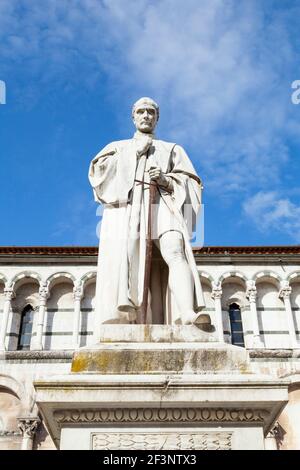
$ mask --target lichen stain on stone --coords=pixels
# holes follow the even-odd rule
[[[170,341],[171,343],[174,342],[175,339],[174,330],[171,330],[170,335]]]
[[[115,342],[113,338],[107,337],[104,338],[106,339],[102,342],[108,343],[112,343]]]
[[[85,353],[76,353],[73,359],[71,368],[71,372],[80,372],[88,370],[89,359],[89,355]]]
[[[91,361],[89,370],[94,371],[98,371],[102,373],[106,373],[111,364],[112,358],[112,356],[116,353],[113,351],[101,351],[100,353],[98,352],[92,353]]]
[[[246,363],[234,360],[230,355],[228,357],[228,352],[224,350],[218,350],[220,351],[212,350],[203,350],[201,351],[195,351],[191,356],[190,361],[190,365],[191,369],[195,372],[203,370],[206,371],[235,370],[239,370],[244,373],[248,373],[248,367]]]
[[[74,356],[71,371],[79,373],[90,372],[97,372],[101,374],[150,374],[164,372],[180,373],[184,370],[194,373],[198,373],[202,371],[208,371],[233,370],[245,374],[250,372],[246,361],[242,361],[234,355],[232,355],[225,350],[188,350],[172,349],[160,351],[156,351],[145,349],[134,350],[130,349],[117,350],[109,349],[101,349],[103,350],[78,352]]]
[[[147,342],[151,342],[151,334],[150,327],[149,325],[145,325],[144,328],[144,341]]]
[[[164,354],[160,354],[156,351],[150,351],[146,350],[142,351],[122,350],[123,351],[103,350],[102,351],[77,353],[73,359],[71,372],[98,372],[103,374],[126,373],[152,373],[166,371],[171,371],[175,372],[183,370],[185,363],[186,356],[184,351],[173,351],[171,350]]]
[[[239,363],[238,366],[239,372],[242,374],[248,374],[252,373],[250,369],[248,364],[244,363]]]
[[[199,352],[196,351],[191,358],[191,366],[192,370],[196,371],[203,370],[219,370],[223,368],[226,361],[226,353],[223,351],[213,351],[206,350]]]

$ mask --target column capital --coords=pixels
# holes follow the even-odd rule
[[[214,283],[212,285],[212,290],[211,297],[214,299],[221,299],[222,293],[222,288],[220,284]]]
[[[284,435],[285,433],[278,421],[276,421],[273,427],[270,431],[268,435],[270,437],[274,439],[275,439],[277,449],[280,449],[284,439]]]
[[[33,439],[34,436],[39,423],[40,423],[40,418],[38,417],[19,417],[17,418],[18,422],[18,426],[23,436],[23,437]]]
[[[292,291],[292,290],[291,286],[290,286],[288,281],[284,280],[286,281],[281,281],[280,286],[279,297],[284,299],[288,299],[289,298]]]
[[[80,301],[82,299],[83,295],[83,288],[82,284],[76,284],[73,289],[73,297],[75,301]]]
[[[4,288],[4,292],[5,300],[11,301],[15,296],[15,294],[14,290],[12,286],[8,286]]]
[[[41,284],[39,290],[39,298],[40,302],[42,301],[46,301],[48,299],[49,295],[49,288],[47,284]]]
[[[276,421],[274,425],[270,431],[269,432],[268,436],[275,438],[277,437],[280,432],[280,427],[278,421]]]
[[[256,285],[254,280],[249,280],[247,281],[246,282],[247,289],[246,294],[246,296],[249,300],[251,302],[256,302],[257,292]]]

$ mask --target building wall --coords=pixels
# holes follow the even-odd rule
[[[25,414],[32,415],[38,412],[34,399],[33,381],[46,374],[67,373],[70,369],[72,353],[77,335],[80,347],[91,344],[95,309],[95,292],[96,270],[95,261],[85,264],[74,261],[70,262],[36,263],[31,258],[26,265],[0,264],[0,331],[3,324],[6,297],[5,289],[12,287],[14,296],[11,302],[5,341],[6,352],[2,352],[0,364],[0,448],[20,448],[22,439],[18,426],[18,417]],[[245,341],[245,346],[251,354],[253,366],[258,372],[291,377],[290,401],[279,419],[280,437],[277,432],[277,446],[283,449],[300,449],[300,436],[297,425],[300,417],[300,397],[299,384],[295,381],[300,369],[299,359],[300,337],[300,270],[298,264],[290,264],[283,270],[281,264],[272,262],[257,263],[254,255],[252,262],[231,265],[225,260],[221,259],[205,264],[198,261],[199,274],[202,283],[207,312],[211,315],[212,323],[216,325],[218,320],[217,298],[213,295],[219,288],[221,305],[224,340],[230,344],[232,339],[229,315],[229,306],[234,303],[240,307]],[[22,312],[28,304],[34,309],[34,315],[30,351],[17,351],[19,338]],[[33,442],[33,449],[48,449],[55,447],[42,422],[37,429]],[[47,290],[42,340],[42,351],[37,351],[38,322],[41,303],[41,287]],[[293,341],[288,320],[287,308],[282,296],[282,289],[288,285],[292,289],[289,298],[297,344]],[[255,345],[255,326],[249,298],[249,286],[256,289],[256,320],[258,325],[260,345]],[[76,332],[76,293],[81,292],[79,327]]]

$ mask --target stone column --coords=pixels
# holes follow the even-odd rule
[[[73,334],[73,346],[76,350],[80,345],[80,339],[79,330],[80,326],[81,306],[81,302],[83,295],[83,288],[81,284],[79,284],[74,286],[73,292],[74,304],[74,313]]]
[[[46,307],[47,298],[49,297],[49,292],[48,287],[45,283],[40,286],[39,293],[39,301],[38,320],[36,338],[35,349],[37,350],[41,350],[43,349],[42,342],[43,332],[44,322]]]
[[[222,294],[222,289],[220,285],[218,284],[213,284],[213,288],[212,293],[211,295],[214,300],[215,308],[216,324],[218,333],[218,337],[219,341],[223,343],[225,342],[224,337],[223,325],[222,314],[221,298]]]
[[[257,292],[255,282],[252,280],[249,281],[247,281],[247,290],[246,295],[249,300],[250,306],[250,311],[252,323],[253,335],[253,342],[252,347],[255,348],[260,348],[264,346],[260,336],[258,318],[256,304]]]
[[[295,328],[294,324],[293,317],[290,300],[290,295],[292,290],[290,286],[288,281],[282,281],[281,284],[281,288],[279,293],[279,297],[283,299],[285,307],[289,333],[292,348],[297,348],[299,347],[297,342]]]
[[[9,314],[11,310],[11,301],[14,297],[15,296],[14,292],[13,287],[9,286],[10,287],[5,287],[4,292],[5,299],[4,308],[2,319],[0,335],[0,351],[5,351],[5,341],[7,332],[7,328],[9,316]]]
[[[40,422],[40,419],[37,417],[19,417],[18,420],[18,426],[22,434],[23,440],[22,438],[22,443],[21,450],[32,450],[33,446],[33,441],[35,433]]]

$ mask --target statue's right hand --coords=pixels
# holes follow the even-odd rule
[[[152,137],[146,135],[145,138],[143,138],[137,139],[136,144],[136,153],[138,157],[139,157],[144,154],[148,151],[152,144]]]

